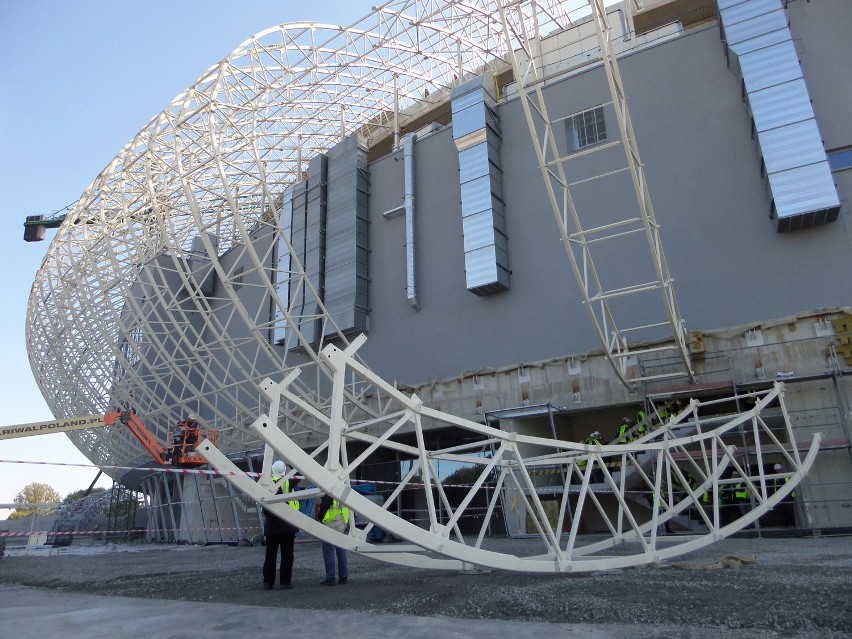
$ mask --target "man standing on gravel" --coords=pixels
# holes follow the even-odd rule
[[[321,545],[325,571],[325,578],[320,584],[330,586],[335,585],[335,559],[338,579],[337,584],[346,585],[348,581],[348,561],[345,549],[337,547],[325,541],[321,541]],[[324,495],[321,500],[316,518],[325,525],[338,532],[348,533],[350,516],[349,509],[328,495]]]
[[[279,583],[282,589],[292,589],[291,581],[294,558],[294,548],[295,536],[298,529],[268,511],[264,509],[264,530],[266,542],[265,560],[263,566],[263,583],[264,589],[269,590],[273,589],[275,582],[276,566],[279,546],[281,550]],[[286,473],[286,466],[282,460],[276,460],[272,466],[272,482],[277,488],[275,494],[285,494],[295,491],[298,480],[289,480],[283,478]],[[290,507],[299,510],[299,500],[288,501]]]

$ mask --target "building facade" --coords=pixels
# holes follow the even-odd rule
[[[63,416],[132,407],[164,441],[172,425],[190,414],[220,432],[220,448],[247,469],[258,471],[263,445],[244,427],[266,408],[257,383],[302,365],[309,372],[301,392],[321,405],[330,386],[316,362],[322,345],[368,336],[359,354],[375,373],[440,410],[507,430],[580,442],[596,429],[613,442],[622,417],[688,400],[746,393],[784,379],[791,418],[803,441],[819,430],[825,437],[817,465],[803,484],[792,526],[817,529],[850,527],[852,518],[845,500],[852,482],[850,398],[852,394],[852,235],[849,200],[852,189],[852,69],[835,63],[852,55],[844,27],[852,22],[852,5],[842,0],[662,1],[611,5],[608,14],[630,116],[685,332],[691,372],[665,352],[626,359],[636,383],[624,385],[605,358],[554,219],[514,73],[500,40],[482,39],[463,59],[455,43],[434,44],[429,74],[408,62],[408,78],[388,73],[395,62],[386,57],[355,92],[337,69],[298,93],[295,70],[253,92],[252,121],[239,119],[247,107],[206,76],[133,140],[84,195],[54,241],[30,301],[29,347],[35,375],[52,409]],[[579,14],[542,41],[543,93],[562,154],[570,156],[571,192],[578,209],[603,226],[622,213],[635,187],[620,167],[619,126],[590,17]],[[259,511],[215,476],[147,473],[144,451],[127,432],[69,434],[81,450],[100,464],[140,466],[112,476],[149,495],[152,537],[234,541],[257,532]],[[596,270],[614,286],[650,268],[635,255],[636,239],[625,238],[597,257]],[[622,303],[619,312],[646,326],[654,321],[657,297]],[[281,424],[308,449],[322,440],[292,412]],[[389,459],[362,480],[393,483],[403,471],[405,460]],[[257,35],[256,43],[298,41],[295,27]],[[526,533],[522,511],[501,520],[509,533]],[[666,330],[641,337],[652,345],[672,340]],[[434,441],[453,442],[454,433],[435,428]],[[95,218],[82,236],[74,221]],[[76,304],[60,308],[55,291]],[[484,3],[481,11],[496,21],[496,10]],[[297,125],[287,123],[301,109],[307,112]],[[210,137],[205,128],[237,134]],[[413,519],[422,504],[406,503]],[[110,338],[94,347],[95,331]],[[400,1],[399,16],[412,8]]]

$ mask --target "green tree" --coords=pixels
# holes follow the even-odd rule
[[[472,465],[459,468],[445,477],[441,482],[445,485],[469,485],[475,483],[478,479],[482,472],[482,467],[475,465]]]
[[[32,504],[55,503],[60,502],[61,498],[57,491],[47,484],[36,482],[32,482],[24,487],[13,499],[13,503],[24,504]],[[32,515],[36,509],[26,508],[17,508],[9,515],[8,519],[17,519],[26,517]]]

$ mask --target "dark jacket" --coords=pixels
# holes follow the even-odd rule
[[[319,509],[317,515],[317,520],[322,522],[324,518],[326,513],[333,503],[333,498],[328,495],[323,495],[320,502]]]
[[[299,529],[291,525],[268,511],[264,509],[264,535],[276,535],[295,534]],[[291,492],[298,490],[298,480],[290,480],[289,487]],[[283,479],[279,484],[278,490],[276,494],[283,494]],[[286,505],[286,502],[279,502],[281,503]]]

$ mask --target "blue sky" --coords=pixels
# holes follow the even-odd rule
[[[0,236],[0,263],[6,307],[0,344],[3,354],[0,383],[0,426],[41,421],[52,417],[33,378],[25,344],[26,307],[30,288],[54,233],[41,243],[24,243],[22,223],[28,214],[50,214],[75,201],[124,145],[176,95],[253,34],[279,23],[308,20],[346,26],[368,13],[375,0],[327,0],[295,1],[147,0],[143,2],[92,0],[0,0],[0,193],[0,215],[5,230]],[[97,474],[96,468],[8,463],[13,460],[67,464],[90,464],[63,434],[0,441],[0,503],[9,503],[26,484],[37,480],[53,486],[61,496],[89,485]],[[98,485],[109,487],[112,482],[102,478]],[[11,511],[0,509],[0,519]]]

